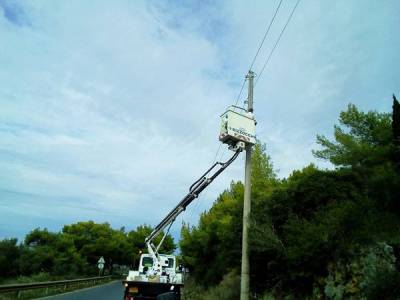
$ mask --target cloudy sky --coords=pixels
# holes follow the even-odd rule
[[[82,220],[108,221],[116,228],[122,226],[131,229],[142,223],[154,225],[181,199],[194,179],[210,166],[218,148],[219,115],[234,102],[248,68],[279,1],[181,1],[60,1],[44,0],[30,1],[0,0],[0,237],[22,237],[35,226],[60,231],[62,225]],[[314,162],[325,168],[330,166],[314,159],[310,151],[316,148],[315,134],[330,135],[339,113],[351,102],[364,110],[391,111],[391,93],[400,94],[400,3],[396,0],[323,1],[315,0],[302,0],[276,50],[255,88],[255,111],[258,122],[257,137],[265,143],[280,177],[288,176],[293,170]],[[173,229],[176,236],[182,221],[195,223],[201,211],[208,209],[219,193],[226,188],[231,180],[242,180],[244,160],[242,155],[180,218]],[[280,31],[295,4],[295,0],[284,0],[275,22],[254,67],[254,72],[259,72]],[[231,154],[227,151],[219,151],[224,159]]]

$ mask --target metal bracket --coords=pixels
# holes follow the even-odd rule
[[[244,142],[240,141],[238,142],[234,145],[230,145],[228,148],[228,149],[233,151],[235,152],[239,151],[240,152],[244,150],[246,145]]]

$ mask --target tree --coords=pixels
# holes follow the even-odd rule
[[[115,230],[107,223],[98,224],[91,221],[86,222],[80,222],[73,224],[64,226],[62,233],[72,239],[76,249],[81,256],[85,258],[90,265],[94,268],[97,264],[98,259],[102,256],[105,258],[107,267],[111,267],[113,263],[122,264],[128,263],[128,257],[126,254],[129,250],[129,244],[124,231]]]
[[[139,225],[136,229],[129,232],[127,235],[128,250],[127,248],[129,258],[128,259],[129,262],[126,264],[137,264],[140,258],[140,253],[147,253],[147,249],[145,244],[145,240],[148,235],[152,232],[152,227],[147,225]],[[172,235],[168,234],[159,250],[159,253],[170,254],[174,252],[176,248],[176,243],[175,245]],[[154,244],[158,244],[163,236],[163,233],[158,236],[154,239]]]
[[[386,162],[390,157],[392,138],[391,121],[389,113],[380,113],[373,111],[366,113],[359,111],[355,105],[349,104],[347,111],[341,112],[339,120],[340,125],[334,125],[334,135],[335,141],[331,141],[324,136],[317,135],[317,143],[322,146],[322,150],[312,151],[316,157],[329,160],[333,164],[337,166],[359,168],[365,168]]]
[[[241,250],[241,227],[243,195],[243,184],[232,182],[230,188],[222,193],[214,203],[211,209],[201,215],[198,226],[191,226],[184,224],[181,231],[181,235],[180,246],[185,266],[189,268],[193,276],[202,284],[218,283],[229,270],[235,268],[240,260]]]
[[[20,254],[20,250],[17,244],[17,239],[4,239],[0,241],[0,278],[2,277],[4,278],[18,275],[18,261]]]
[[[322,146],[322,150],[312,151],[316,157],[328,160],[339,168],[350,168],[362,178],[363,187],[369,198],[374,200],[376,205],[382,210],[395,211],[400,215],[400,201],[398,200],[400,179],[396,174],[395,167],[393,163],[393,151],[394,147],[393,130],[397,125],[392,126],[392,119],[389,113],[379,113],[375,111],[370,111],[366,113],[358,110],[354,105],[350,104],[347,110],[341,113],[339,118],[340,126],[334,126],[334,142],[323,136],[317,136],[317,142]],[[395,103],[393,108],[397,110],[397,106]]]
[[[299,299],[311,293],[316,278],[323,278],[326,274],[328,265],[336,256],[346,255],[347,251],[351,251],[353,243],[368,243],[374,235],[372,224],[374,219],[370,203],[360,191],[360,178],[350,170],[325,171],[317,169],[313,164],[301,170],[293,172],[291,176],[277,187],[270,196],[264,199],[253,211],[254,222],[251,232],[251,258],[253,290],[260,292],[266,289],[293,290]]]
[[[252,154],[252,173],[251,177],[252,191],[252,201],[256,201],[265,197],[270,194],[278,183],[277,176],[274,170],[271,158],[266,152],[266,144],[257,143],[254,147]]]
[[[54,267],[55,258],[56,254],[56,248],[55,246],[57,238],[57,234],[50,232],[46,229],[37,228],[32,231],[25,237],[24,246],[22,250],[20,262],[20,269],[23,274],[28,275],[37,273],[42,272],[51,272]]]
[[[50,232],[46,229],[37,228],[29,233],[25,238],[24,244],[21,248],[21,256],[19,262],[20,272],[25,275],[38,274],[36,273],[45,272],[55,275],[70,276],[75,276],[79,274],[85,274],[89,272],[87,261],[78,252],[75,247],[73,239],[69,236],[61,233],[54,233]]]
[[[218,282],[231,270],[240,267],[241,251],[242,227],[242,217],[244,186],[241,182],[232,182],[230,188],[224,191],[217,199],[209,210],[201,215],[198,226],[190,226],[186,223],[182,228],[180,245],[185,265],[191,269],[192,274],[197,280],[205,285]],[[266,153],[266,145],[258,144],[254,146],[252,161],[252,200],[256,207],[266,197],[271,194],[274,188],[278,183],[270,158]]]
[[[57,234],[50,232],[45,228],[45,229],[36,228],[27,235],[24,242],[26,246],[30,247],[43,246],[51,246],[56,242],[57,238]]]
[[[394,295],[398,284],[400,265],[394,263],[400,259],[400,246],[398,235],[400,224],[399,177],[394,168],[392,157],[395,132],[389,114],[372,111],[365,113],[359,110],[353,104],[340,114],[340,125],[334,127],[335,133],[333,142],[321,135],[316,139],[323,149],[313,152],[317,157],[330,160],[337,168],[333,170],[321,170],[312,164],[300,170],[296,170],[287,179],[277,180],[264,146],[257,145],[254,149],[252,183],[252,219],[250,236],[251,290],[259,295],[267,291],[267,295],[279,299],[326,299],[356,299],[373,295]],[[231,269],[240,268],[241,220],[243,192],[243,184],[238,182],[222,193],[210,209],[201,216],[198,226],[183,225],[180,244],[184,261],[191,269],[191,275],[200,283],[217,284]],[[382,242],[393,250],[389,256],[388,267],[377,269],[381,263],[380,253],[371,259],[370,250]],[[378,279],[378,284],[370,284]]]
[[[13,239],[0,241],[0,277],[5,277],[21,275],[33,275],[39,273],[47,273],[51,275],[66,277],[71,277],[97,274],[97,261],[103,255],[106,262],[106,268],[111,272],[114,264],[125,265],[132,265],[135,260],[139,261],[139,250],[145,252],[144,245],[145,237],[149,235],[152,230],[150,226],[142,225],[126,234],[125,228],[114,229],[107,223],[99,224],[92,221],[87,221],[64,226],[61,232],[54,233],[44,229],[36,228],[27,234],[23,244],[17,246],[17,240]],[[159,252],[171,254],[176,248],[172,236],[168,234]],[[162,233],[154,242],[158,243],[162,237]]]
[[[394,151],[393,156],[393,161],[398,171],[400,171],[400,105],[398,101],[395,96],[394,94],[393,96],[392,124],[393,144]]]

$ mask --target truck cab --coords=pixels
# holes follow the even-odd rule
[[[141,254],[139,266],[137,271],[129,271],[128,275],[126,280],[133,280],[158,282],[167,283],[175,283],[182,284],[182,274],[178,268],[177,270],[176,257],[173,255],[163,254],[159,254],[159,258],[158,262],[153,259],[152,255],[148,254]],[[161,267],[161,274],[152,274],[152,269],[157,269]],[[161,262],[161,266],[155,266],[153,265],[158,263]]]
[[[151,254],[141,254],[139,266],[137,271],[129,271],[128,275],[125,281],[124,280],[125,292],[124,299],[128,300],[145,299],[180,299],[180,290],[183,285],[183,274],[176,267],[176,258],[174,255],[160,254],[157,262],[153,258]],[[153,265],[161,262],[161,274],[156,273],[152,273],[152,270],[159,269],[159,266],[155,266]]]

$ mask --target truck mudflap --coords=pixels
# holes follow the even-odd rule
[[[181,290],[183,284],[165,283],[154,282],[134,281],[124,281],[122,282],[125,287],[124,300],[180,300]]]

